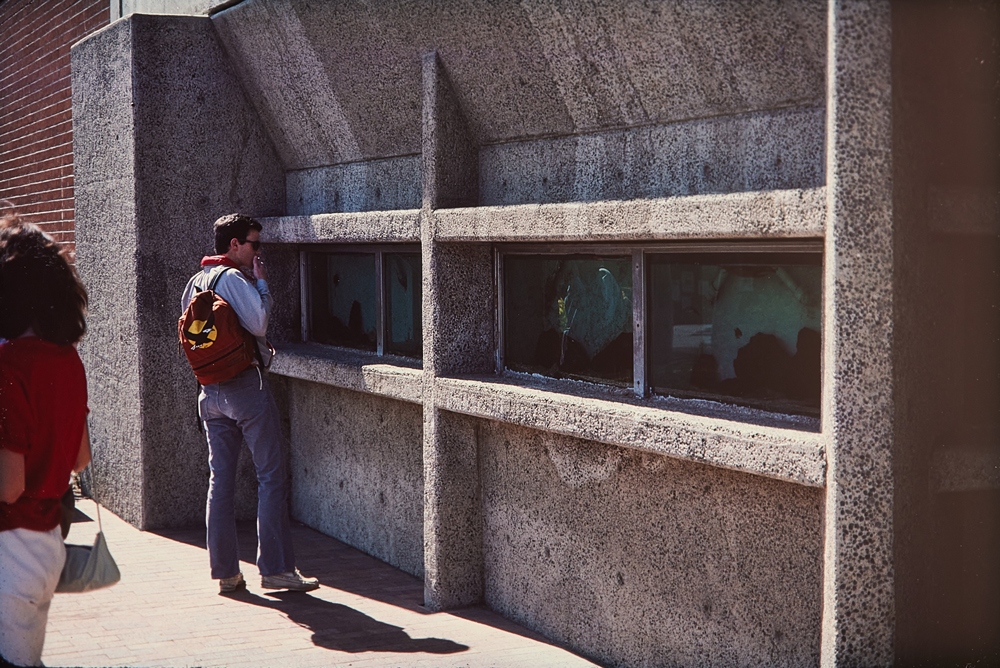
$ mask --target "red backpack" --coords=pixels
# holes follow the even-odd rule
[[[226,269],[216,275],[207,290],[197,292],[179,319],[178,326],[179,344],[183,349],[200,385],[209,385],[230,379],[256,363],[256,342],[253,336],[242,327],[234,310],[226,300],[214,292],[214,288]]]

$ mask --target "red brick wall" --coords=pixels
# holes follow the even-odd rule
[[[72,252],[74,248],[74,221],[70,46],[88,34],[109,24],[109,0],[0,0],[0,199],[10,200],[25,220],[38,224]]]

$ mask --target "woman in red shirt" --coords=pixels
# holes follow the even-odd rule
[[[65,549],[60,531],[61,509],[60,498],[68,488],[71,471],[81,471],[91,460],[86,424],[87,394],[85,371],[74,346],[85,333],[86,292],[55,241],[34,226],[19,223],[15,217],[0,218],[0,434],[0,658],[17,665],[40,665],[49,606],[65,560]]]

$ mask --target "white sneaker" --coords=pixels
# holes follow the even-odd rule
[[[319,581],[315,578],[305,578],[297,569],[293,571],[274,575],[262,576],[262,587],[266,589],[286,589],[292,591],[310,591],[319,588]]]

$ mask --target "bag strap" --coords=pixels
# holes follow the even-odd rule
[[[222,271],[218,272],[209,285],[208,290],[214,291],[216,286],[218,282],[230,267],[223,266]]]
[[[103,530],[100,515],[100,504],[95,499],[95,504],[97,512],[97,516],[99,527],[99,532],[103,534]]]

